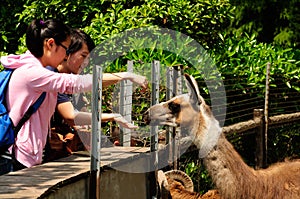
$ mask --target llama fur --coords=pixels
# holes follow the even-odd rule
[[[244,161],[224,135],[218,121],[214,117],[209,106],[205,102],[200,93],[195,79],[191,76],[185,75],[187,86],[189,90],[189,94],[185,94],[172,98],[172,99],[153,106],[149,108],[145,115],[145,121],[151,125],[160,125],[179,126],[183,129],[186,128],[185,132],[189,133],[198,149],[200,156],[203,160],[207,170],[212,178],[214,183],[222,198],[227,199],[295,199],[300,198],[300,160],[289,161],[274,164],[265,169],[254,170],[253,168],[246,165]]]

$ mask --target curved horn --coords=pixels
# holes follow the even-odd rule
[[[187,174],[180,170],[171,170],[166,172],[165,173],[166,177],[170,178],[171,179],[175,180],[179,182],[184,186],[186,190],[193,192],[194,190],[193,182],[192,180]]]
[[[157,174],[157,179],[159,186],[161,195],[161,199],[168,199],[169,193],[169,186],[166,176],[162,170],[159,170]]]

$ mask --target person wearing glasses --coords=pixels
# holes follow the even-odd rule
[[[83,93],[70,94],[62,93],[58,94],[56,109],[51,121],[52,134],[49,138],[49,142],[45,149],[44,162],[46,162],[69,155],[71,154],[72,150],[84,150],[83,144],[77,144],[80,138],[77,134],[76,126],[78,127],[82,125],[91,125],[91,113],[87,112],[86,107],[88,102]],[[63,61],[56,69],[48,65],[46,69],[61,73],[76,74],[80,74],[84,68],[88,65],[90,52],[96,47],[90,36],[80,29],[71,29],[71,43],[68,50],[69,50],[67,57]],[[134,129],[138,127],[127,121],[118,113],[103,113],[101,117],[102,122],[113,121],[125,128]],[[110,81],[106,81],[105,86],[113,84],[123,79],[123,73],[104,74],[106,75],[111,75]],[[128,73],[128,75],[133,73]]]
[[[11,147],[9,151],[12,155],[13,160],[12,171],[34,166],[42,163],[43,150],[46,144],[50,125],[50,120],[55,110],[58,93],[74,93],[87,92],[92,90],[92,74],[81,75],[61,73],[57,73],[46,69],[46,66],[51,66],[55,68],[66,59],[69,47],[71,42],[70,35],[70,28],[62,22],[55,19],[44,20],[36,19],[31,22],[26,31],[26,44],[28,51],[23,54],[17,55],[1,56],[1,63],[4,68],[8,68],[15,69],[10,79],[6,94],[7,107],[9,111],[9,115],[14,125],[18,123],[20,119],[31,104],[36,101],[43,92],[47,93],[43,102],[36,112],[27,120],[20,130],[15,140],[15,144]],[[127,77],[125,73],[122,79],[129,79],[145,88],[146,88],[148,83],[146,77],[137,75]],[[103,76],[104,80],[111,76]]]

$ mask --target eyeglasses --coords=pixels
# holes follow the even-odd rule
[[[71,52],[71,50],[61,43],[58,43],[58,45],[59,45],[65,49],[66,51],[66,55],[69,55]]]

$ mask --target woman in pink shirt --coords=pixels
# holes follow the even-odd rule
[[[58,93],[74,93],[91,91],[92,87],[92,74],[82,75],[78,75],[52,72],[44,67],[48,66],[57,67],[66,57],[68,53],[68,48],[70,44],[70,29],[63,23],[57,20],[52,19],[47,21],[37,20],[33,20],[28,27],[26,34],[26,43],[28,50],[26,53],[19,55],[10,55],[1,57],[1,62],[4,67],[15,69],[11,77],[6,95],[7,107],[10,112],[9,114],[15,126],[19,121],[25,112],[32,103],[34,103],[43,92],[47,92],[46,98],[38,109],[22,127],[18,133],[15,144],[12,148],[13,159],[16,161],[13,170],[18,170],[26,167],[30,167],[42,163],[42,157],[43,149],[46,143],[47,138],[50,125],[50,119],[55,110]],[[112,78],[116,81],[127,79],[137,83],[144,87],[147,87],[147,81],[145,77],[129,73],[118,73],[118,75],[110,74],[102,76],[104,80],[110,81]]]

